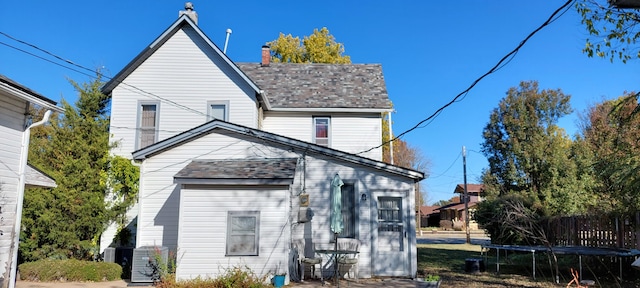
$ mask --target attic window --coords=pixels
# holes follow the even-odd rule
[[[212,121],[210,120],[216,119],[224,121],[228,121],[228,110],[229,102],[227,101],[210,101],[206,104],[208,105],[207,117],[207,121]]]

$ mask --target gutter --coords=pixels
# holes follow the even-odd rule
[[[45,113],[41,121],[34,123],[27,127],[23,133],[19,171],[19,180],[17,192],[17,207],[13,234],[14,238],[12,242],[11,253],[12,259],[10,263],[9,288],[15,288],[17,269],[17,262],[19,246],[21,226],[21,222],[23,206],[26,177],[26,170],[30,137],[30,130],[35,127],[40,126],[48,122],[52,112],[49,108]]]

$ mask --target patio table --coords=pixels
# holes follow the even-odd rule
[[[347,250],[343,250],[337,249],[337,250],[333,247],[329,248],[325,248],[317,249],[314,251],[319,254],[329,255],[328,256],[329,258],[333,256],[334,257],[334,261],[335,269],[333,277],[335,282],[338,283],[339,278],[338,271],[338,257],[345,255],[354,254],[358,254],[359,252],[360,251]]]

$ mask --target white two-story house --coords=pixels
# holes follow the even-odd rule
[[[187,12],[179,18],[103,87],[103,93],[112,95],[110,139],[118,145],[111,153],[130,158],[140,166],[140,188],[137,214],[136,247],[161,246],[177,251],[177,278],[182,279],[217,275],[222,267],[247,266],[259,275],[288,272],[293,265],[291,245],[293,239],[305,239],[307,243],[330,243],[334,239],[329,227],[331,182],[336,173],[343,181],[342,192],[344,230],[339,237],[358,238],[361,242],[358,264],[360,277],[383,276],[414,276],[416,271],[416,249],[414,207],[415,183],[425,178],[423,173],[381,162],[382,114],[391,110],[381,65],[355,64],[351,65],[270,63],[269,47],[262,47],[261,63],[234,63],[201,30]],[[240,222],[244,223],[242,233],[236,230]]]
[[[17,253],[16,247],[19,237],[22,203],[25,187],[31,186],[36,187],[55,187],[56,185],[53,179],[31,166],[27,164],[30,132],[31,128],[45,124],[48,120],[48,115],[43,119],[32,118],[29,112],[30,107],[36,106],[54,112],[64,112],[62,108],[58,107],[56,102],[3,75],[0,75],[0,135],[3,135],[0,139],[0,284],[3,280],[16,281],[10,278],[10,274],[15,277]],[[14,273],[9,273],[11,269]]]

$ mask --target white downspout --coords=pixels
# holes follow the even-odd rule
[[[19,167],[19,180],[17,192],[17,206],[13,233],[14,238],[12,244],[12,252],[11,269],[9,279],[9,288],[14,288],[15,286],[17,270],[17,263],[21,225],[25,185],[26,181],[26,169],[29,149],[30,135],[30,130],[35,127],[42,125],[49,121],[49,118],[52,112],[51,110],[47,110],[41,120],[28,126],[23,133],[20,162]]]

